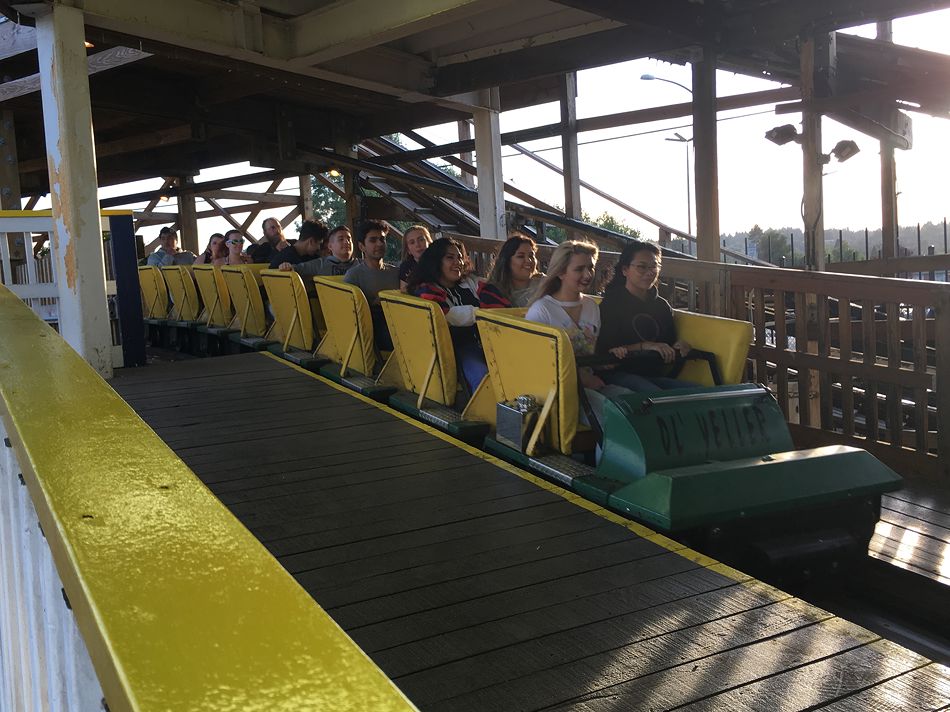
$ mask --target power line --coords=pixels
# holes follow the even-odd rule
[[[681,125],[656,129],[623,135],[590,140],[582,142],[578,142],[578,146],[587,145],[616,140],[678,130],[679,129],[691,128],[692,124]],[[774,109],[721,118],[716,120],[719,122],[759,115],[770,114],[774,113]],[[540,153],[562,149],[560,145],[552,147],[532,150],[533,153]],[[502,158],[514,157],[524,155],[517,152],[513,154],[502,155]]]

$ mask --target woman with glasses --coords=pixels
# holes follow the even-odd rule
[[[662,265],[661,252],[655,243],[633,240],[625,246],[616,265],[613,278],[606,288],[600,308],[601,325],[596,348],[598,355],[611,354],[620,360],[639,353],[655,352],[656,357],[630,360],[616,368],[599,373],[605,382],[640,392],[674,388],[690,387],[696,384],[666,377],[662,374],[677,357],[685,357],[691,347],[686,341],[677,340],[672,309],[669,303],[659,295],[656,288]]]
[[[432,243],[422,254],[409,279],[408,293],[435,302],[440,306],[449,325],[456,357],[470,391],[473,393],[487,373],[485,358],[477,338],[475,323],[475,310],[479,304],[476,281],[465,275],[465,254],[461,244],[452,238],[440,238]]]

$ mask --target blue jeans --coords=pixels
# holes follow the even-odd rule
[[[608,384],[622,387],[634,392],[650,392],[662,390],[697,387],[699,384],[662,376],[653,376],[649,377],[631,373],[620,369],[607,370],[597,374]]]

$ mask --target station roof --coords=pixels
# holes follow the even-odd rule
[[[105,185],[161,175],[190,175],[204,167],[245,160],[259,165],[303,169],[300,150],[346,145],[365,138],[468,117],[473,105],[511,109],[557,99],[559,74],[648,56],[684,63],[703,51],[715,54],[723,68],[798,84],[797,39],[801,33],[821,32],[949,7],[950,0],[670,0],[648,3],[614,0],[409,0],[397,3],[368,0],[84,0],[90,79],[100,184]],[[950,64],[945,56],[838,34],[840,93],[946,116],[950,107]],[[0,109],[14,112],[23,195],[47,191],[46,161],[32,17],[54,2],[39,3],[0,2],[0,11],[13,21],[0,24]],[[484,90],[500,86],[498,97]]]

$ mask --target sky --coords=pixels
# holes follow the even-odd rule
[[[763,137],[768,129],[785,123],[800,124],[801,114],[776,115],[771,105],[719,113],[718,125],[720,221],[721,233],[745,232],[755,224],[776,228],[801,226],[802,158],[798,144],[774,145]],[[681,231],[687,228],[686,155],[693,148],[667,139],[678,133],[689,139],[692,135],[691,118],[640,124],[579,135],[580,178]],[[862,151],[845,163],[830,162],[824,180],[825,228],[878,229],[881,221],[879,142],[824,117],[823,142],[826,153],[841,139],[854,139]],[[640,80],[645,73],[690,86],[691,68],[644,59],[578,72],[577,116],[581,118],[689,101],[687,90],[666,82]],[[950,168],[950,121],[913,113],[914,146],[910,151],[897,151],[898,213],[900,225],[941,221],[949,211],[945,174]],[[560,176],[508,148],[503,148],[503,179],[549,203],[563,205],[563,184]],[[950,54],[950,10],[894,21],[894,42]],[[501,114],[501,132],[552,123],[560,120],[557,102]],[[641,231],[645,237],[656,237],[656,228],[582,188],[581,200],[584,211],[596,217],[605,211]],[[776,83],[720,71],[717,75],[717,94],[723,96],[776,88]],[[562,163],[558,137],[524,144],[555,164]],[[440,144],[458,140],[455,123],[419,129],[423,136]],[[100,189],[100,198],[161,186],[160,179]],[[252,170],[247,164],[205,170],[196,180],[201,181]],[[202,243],[211,233],[229,228],[222,218],[199,221]],[[263,212],[250,231],[259,238],[262,219],[287,211]],[[296,178],[282,184],[281,192],[296,194]],[[875,35],[873,26],[847,30],[868,37]],[[158,226],[140,230],[148,242],[157,234]],[[173,200],[158,209],[175,209]],[[690,221],[695,231],[695,203]],[[198,211],[209,208],[199,200]]]

